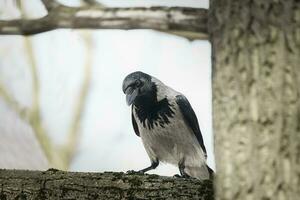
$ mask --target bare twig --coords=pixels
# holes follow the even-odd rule
[[[53,159],[53,145],[45,129],[42,124],[40,110],[40,87],[38,77],[37,67],[36,60],[34,56],[33,48],[31,43],[30,38],[26,37],[24,39],[24,45],[27,53],[29,64],[32,80],[32,103],[29,114],[29,118],[28,122],[29,122],[37,139],[40,144],[43,151],[48,160],[51,164],[54,164]],[[20,1],[19,6],[22,18],[26,18],[26,14],[23,7],[22,3]]]
[[[72,120],[71,125],[67,137],[67,142],[62,146],[63,151],[57,151],[54,147],[54,145],[42,123],[40,104],[40,86],[38,76],[37,66],[36,61],[34,55],[32,44],[29,37],[24,37],[24,43],[28,57],[29,64],[32,80],[32,104],[30,109],[22,108],[13,96],[9,94],[9,93],[3,85],[4,84],[0,84],[0,95],[9,106],[24,120],[30,124],[34,132],[36,137],[40,144],[50,164],[55,167],[61,169],[68,169],[69,166],[75,153],[80,131],[80,127],[81,115],[84,109],[86,99],[90,83],[92,53],[90,52],[92,48],[91,37],[87,36],[85,39],[87,46],[87,52],[86,65],[85,63],[83,82],[81,87],[77,98],[78,100],[74,108],[74,116]],[[20,0],[19,1],[18,8],[20,9],[22,18],[26,18],[26,13],[25,13]]]
[[[24,39],[24,43],[28,57],[30,69],[31,71],[33,88],[32,89],[33,93],[32,100],[32,105],[30,109],[22,108],[15,98],[8,93],[4,86],[0,83],[0,95],[4,100],[16,113],[20,118],[24,120],[30,124],[37,139],[41,145],[41,147],[47,158],[52,163],[52,145],[50,140],[45,130],[42,125],[40,114],[39,101],[39,85],[38,81],[37,68],[35,60],[31,43],[29,38],[25,37]],[[22,16],[25,16],[24,12],[22,8],[21,3],[19,3],[19,6]]]
[[[13,96],[8,93],[6,89],[2,83],[0,83],[0,96],[3,98],[4,102],[20,116],[20,118],[26,121],[30,121],[29,120],[28,112],[30,112],[26,108],[21,106]]]
[[[48,31],[61,28],[66,28],[81,29],[85,28],[92,29],[153,29],[165,32],[174,33],[178,35],[192,39],[207,39],[207,9],[174,7],[131,8],[104,8],[97,6],[87,6],[78,8],[65,6],[54,3],[48,4],[49,12],[47,16],[38,19],[24,20],[24,19],[5,21],[6,20],[0,20],[0,34],[30,35]],[[50,0],[42,0],[45,2],[53,2]]]
[[[33,129],[37,139],[41,145],[42,149],[44,152],[47,158],[50,163],[53,163],[52,155],[53,153],[52,143],[45,129],[42,125],[41,117],[40,112],[40,90],[38,78],[36,61],[35,60],[31,42],[29,38],[25,37],[24,39],[24,43],[28,57],[29,63],[32,79],[32,105],[30,111],[30,118],[29,122]]]

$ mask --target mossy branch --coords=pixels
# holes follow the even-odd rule
[[[108,200],[113,199],[165,199],[174,200],[178,199],[182,200],[186,199],[209,200],[214,200],[213,183],[209,180],[201,181],[194,179],[187,179],[167,177],[152,175],[127,174],[120,172],[88,173],[78,172],[66,172],[52,169],[43,172],[39,171],[5,170],[0,170],[0,182],[2,186],[0,193],[0,198],[5,199],[41,199],[45,200],[50,199],[75,199],[79,200],[84,199],[104,199]]]

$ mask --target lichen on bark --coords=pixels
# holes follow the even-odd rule
[[[144,174],[127,174],[120,172],[88,173],[78,172],[68,172],[51,169],[47,171],[6,170],[2,169],[0,172],[0,181],[1,185],[0,200],[9,199],[82,199],[171,199],[188,199],[213,200],[213,185],[210,180],[200,181],[196,179],[186,179]]]

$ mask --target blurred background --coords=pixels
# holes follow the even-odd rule
[[[148,166],[150,162],[139,137],[135,135],[131,123],[131,110],[126,104],[121,88],[124,77],[131,72],[139,70],[151,74],[176,90],[181,92],[187,96],[198,117],[208,154],[208,164],[214,169],[211,103],[211,47],[208,41],[190,41],[184,38],[151,30],[56,30],[29,37],[0,35],[0,168],[25,169],[37,169],[42,170],[52,167],[66,170],[79,171],[118,171],[137,170]],[[40,0],[0,0],[0,19],[36,18],[47,14]],[[111,7],[156,6],[178,6],[208,8],[208,0],[150,0],[98,0],[105,6]],[[149,173],[165,175],[173,175],[178,172],[178,168],[164,164]],[[65,0],[59,2],[72,6],[79,6],[82,2],[78,0]]]

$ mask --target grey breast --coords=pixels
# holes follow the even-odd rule
[[[143,143],[146,150],[151,160],[159,159],[160,161],[165,162],[176,165],[180,162],[186,157],[192,157],[192,160],[196,159],[197,155],[196,155],[199,151],[195,136],[191,132],[191,130],[187,127],[179,110],[175,102],[171,102],[172,109],[175,114],[173,117],[169,117],[169,123],[165,124],[162,126],[158,123],[154,123],[153,128],[149,129],[147,125],[145,127],[138,119],[137,122]],[[149,123],[146,119],[145,123]],[[134,113],[134,114],[136,118],[136,113]]]

